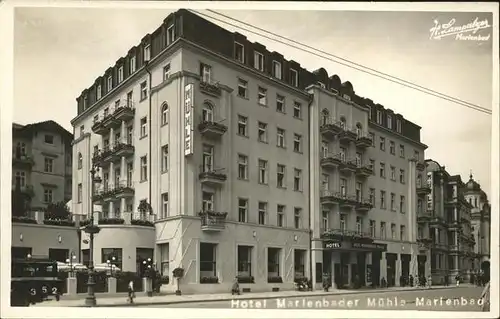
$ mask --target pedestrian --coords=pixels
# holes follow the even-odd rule
[[[409,283],[410,287],[413,287],[414,283],[414,279],[413,275],[410,275],[409,278]]]
[[[449,285],[449,276],[447,273],[444,278],[444,285],[447,286]]]
[[[232,295],[240,295],[240,290],[239,286],[238,277],[236,276],[233,282],[233,283],[231,291]]]
[[[134,288],[134,284],[133,280],[130,280],[128,284],[128,299],[129,303],[133,304],[134,303],[135,293]]]
[[[460,276],[458,273],[455,278],[456,282],[456,286],[459,287],[460,283]]]
[[[430,274],[427,279],[427,287],[430,289],[432,285],[432,277]]]

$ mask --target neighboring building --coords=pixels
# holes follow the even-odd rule
[[[72,160],[71,143],[73,139],[72,134],[52,120],[38,123],[26,125],[13,124],[12,134],[13,138],[12,181],[13,190],[18,182],[22,191],[31,197],[30,206],[33,211],[45,208],[48,203],[66,202],[71,198],[72,172],[71,166]]]
[[[471,222],[471,205],[465,200],[465,186],[459,175],[450,175],[443,166],[432,160],[426,160],[427,168],[427,184],[424,188],[427,195],[425,205],[422,201],[422,210],[419,214],[418,236],[423,244],[422,251],[426,251],[431,261],[430,266],[434,283],[443,283],[447,274],[451,283],[457,274],[468,279],[469,271],[473,268],[474,250],[475,244]]]
[[[420,128],[399,115],[355,94],[349,82],[342,83],[336,75],[329,77],[323,68],[312,73],[259,44],[249,42],[243,35],[225,30],[185,10],[180,10],[168,16],[156,31],[146,36],[78,98],[78,116],[71,121],[75,131],[73,175],[73,214],[88,215],[91,207],[90,171],[93,164],[99,164],[102,182],[94,194],[95,221],[102,228],[95,241],[94,261],[100,263],[111,254],[119,260],[124,270],[137,270],[145,258],[152,258],[165,276],[178,266],[185,269],[182,291],[228,291],[235,276],[255,282],[251,291],[268,290],[273,286],[291,290],[296,276],[312,277],[319,283],[324,272],[348,285],[357,275],[364,283],[390,277],[391,284],[399,285],[399,276],[416,269],[416,174],[425,168],[422,161],[426,147],[420,141]],[[142,202],[151,204],[151,215],[138,209]],[[88,243],[82,241],[84,259],[88,257]],[[386,150],[380,150],[381,137],[385,138]],[[327,245],[340,235],[339,245]],[[380,176],[381,163],[385,164],[384,176]],[[199,29],[210,36],[199,37]],[[173,279],[169,289],[176,290]],[[396,176],[391,180],[393,166]],[[215,282],[220,285],[203,285]]]
[[[480,184],[474,181],[472,174],[471,174],[468,182],[466,183],[464,193],[466,199],[472,207],[471,212],[472,231],[475,241],[474,252],[476,257],[473,264],[473,269],[476,271],[480,269],[489,273],[490,248],[491,232],[491,226],[490,222],[491,216],[491,208],[486,193],[481,188]]]

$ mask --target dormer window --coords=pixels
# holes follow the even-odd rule
[[[85,111],[88,106],[88,99],[86,95],[83,100],[83,108]]]
[[[260,71],[264,71],[264,56],[260,53],[255,51],[254,54],[254,68]]]
[[[136,57],[134,56],[133,55],[130,59],[130,72],[131,74],[135,72],[136,70]]]
[[[123,70],[123,66],[120,66],[118,70],[118,83],[121,83],[122,82],[124,77]]]
[[[317,85],[324,89],[326,89],[326,85],[323,83],[319,81],[317,81]]]
[[[202,78],[202,82],[209,83],[211,83],[211,66],[208,65],[203,63],[200,63],[200,75]]]
[[[402,121],[398,119],[397,121],[396,119],[396,129],[398,133],[401,133],[402,129],[401,122]]]
[[[393,116],[389,115],[387,117],[387,125],[388,129],[392,129],[392,117]]]
[[[294,69],[290,69],[290,84],[295,87],[298,87],[299,83],[298,82],[298,72]]]
[[[382,112],[379,110],[377,110],[377,124],[381,125],[382,123]]]
[[[108,76],[107,80],[107,84],[108,92],[112,90],[111,89],[113,88],[112,80],[112,76]]]
[[[168,26],[167,33],[167,45],[169,45],[174,42],[175,38],[174,26],[173,25],[169,27]]]
[[[97,98],[98,100],[101,99],[102,95],[102,89],[101,85],[98,85],[97,88]]]
[[[372,120],[372,110],[371,106],[367,105],[369,106],[367,106],[369,111],[368,112],[368,116],[369,120]]]
[[[241,44],[237,42],[235,42],[234,47],[234,55],[235,59],[242,63],[244,63],[245,59],[244,54],[244,46]]]
[[[150,61],[151,55],[151,48],[149,44],[144,47],[144,62],[149,61]]]
[[[351,97],[347,94],[343,94],[343,98],[348,101],[351,101]]]
[[[273,64],[273,76],[278,79],[282,79],[282,74],[281,63],[277,61],[273,61],[272,66]]]

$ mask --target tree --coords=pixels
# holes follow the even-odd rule
[[[15,188],[12,192],[12,200],[11,204],[12,212],[12,216],[21,217],[25,216],[27,209],[27,205],[28,201],[26,195],[22,193],[20,186],[20,181],[16,179],[16,183]]]
[[[46,219],[66,220],[68,219],[70,214],[68,206],[63,202],[60,202],[56,203],[49,203],[45,211],[46,213]]]
[[[148,203],[146,199],[142,199],[144,200],[141,200],[139,205],[138,206],[138,210],[141,214],[141,218],[142,216],[144,218],[146,215],[146,213],[152,214],[152,208],[150,204]]]

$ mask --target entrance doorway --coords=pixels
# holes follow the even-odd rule
[[[423,276],[425,277],[426,276],[425,271],[425,267],[427,256],[425,255],[418,255],[417,259],[418,261],[418,276],[419,278]]]
[[[387,283],[388,287],[392,287],[395,286],[396,282],[396,265],[397,255],[392,253],[386,253],[387,267]]]
[[[372,286],[377,287],[380,285],[380,261],[382,256],[381,252],[373,252],[372,255],[372,261],[371,268],[372,274],[371,272],[372,279],[371,277]]]
[[[486,281],[489,281],[490,279],[490,262],[488,261],[483,261],[481,264],[481,269],[484,273]]]
[[[355,265],[357,269],[358,283],[359,287],[363,287],[366,286],[366,253],[364,252],[358,252],[356,258],[357,256],[357,264]]]

